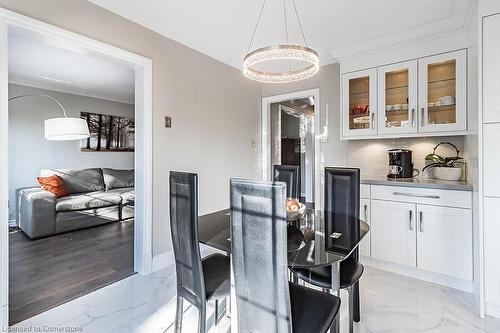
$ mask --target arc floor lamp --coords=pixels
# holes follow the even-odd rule
[[[77,140],[89,138],[90,134],[87,122],[83,119],[79,118],[68,117],[65,109],[59,101],[49,95],[39,94],[24,94],[22,95],[14,96],[9,98],[9,101],[27,97],[35,96],[47,98],[56,103],[63,112],[64,117],[46,119],[44,122],[45,139],[50,140],[62,141],[67,140]]]

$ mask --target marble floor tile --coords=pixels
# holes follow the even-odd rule
[[[470,294],[368,267],[361,281],[361,322],[355,325],[355,332],[403,333],[409,332],[450,333],[500,333],[500,320],[491,318],[481,319],[477,316],[472,294]],[[43,313],[20,323],[16,326],[60,326],[81,327],[83,333],[153,333],[174,332],[173,324],[175,315],[175,268],[171,266],[147,276],[134,275],[114,284]],[[197,324],[197,309],[185,306],[183,332],[196,332]],[[348,332],[347,292],[342,291],[341,332]],[[218,326],[211,329],[209,333],[230,333],[230,319],[225,316]],[[207,316],[213,316],[213,307],[209,304]]]

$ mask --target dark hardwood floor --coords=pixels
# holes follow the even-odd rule
[[[36,240],[31,240],[21,231],[11,232],[9,236],[10,249],[9,278],[9,320],[11,325],[103,287],[134,274],[133,265],[133,219],[53,236]]]

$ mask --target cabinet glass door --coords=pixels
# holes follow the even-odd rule
[[[344,119],[344,135],[366,135],[376,133],[375,119],[377,106],[376,103],[376,70],[369,70],[345,74],[344,75],[343,109]]]
[[[378,90],[379,112],[384,115],[378,118],[379,133],[406,133],[417,132],[415,114],[417,91],[416,70],[417,66],[416,61],[410,61],[408,62],[400,63],[379,68],[378,75]]]
[[[466,130],[466,51],[464,50],[422,59],[419,61],[420,79],[420,100],[421,116],[420,131],[453,131]]]

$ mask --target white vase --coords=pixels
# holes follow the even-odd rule
[[[463,171],[461,167],[433,167],[432,170],[433,176],[434,178],[442,180],[457,181],[462,179],[462,171]]]

